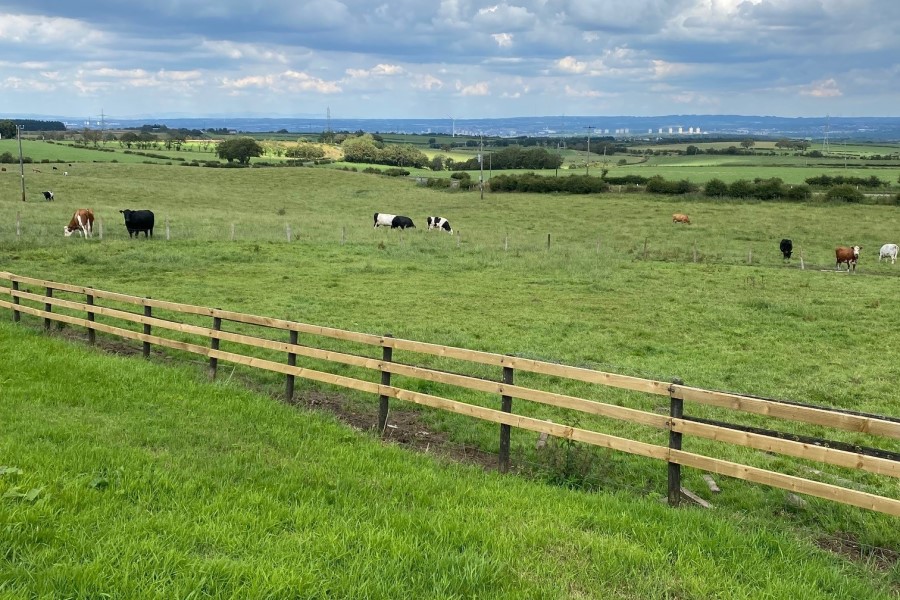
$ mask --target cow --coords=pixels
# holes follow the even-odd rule
[[[687,214],[675,213],[672,217],[673,222],[681,223],[690,224],[690,220]]]
[[[387,226],[392,229],[397,228],[402,229],[411,228],[415,228],[413,221],[408,217],[399,215],[395,215],[383,213],[374,213],[374,227],[377,228],[380,226]]]
[[[54,195],[52,191],[48,190],[47,191],[43,191],[42,193],[46,201],[50,201],[54,200]]]
[[[884,258],[891,258],[891,264],[895,264],[898,254],[900,251],[900,247],[896,244],[889,243],[882,246],[879,253],[879,263]]]
[[[779,247],[784,259],[790,259],[792,254],[793,245],[791,239],[782,239],[780,243]]]
[[[839,270],[840,264],[847,263],[849,273],[851,270],[855,271],[860,252],[862,248],[861,246],[856,246],[848,247],[840,246],[835,249],[836,261],[836,270]]]
[[[52,170],[58,170],[58,169],[55,165],[54,167],[53,165]]]
[[[453,231],[448,220],[445,218],[437,216],[427,216],[427,230],[436,229],[442,229],[446,231],[452,235]]]
[[[145,237],[153,237],[154,219],[154,213],[149,210],[135,210],[126,209],[118,211],[124,215],[125,225],[128,231],[130,237],[138,237],[141,232],[145,233]]]
[[[69,238],[73,233],[77,232],[85,237],[92,237],[92,230],[94,219],[94,215],[91,209],[77,209],[73,215],[68,225],[64,227],[64,235]]]

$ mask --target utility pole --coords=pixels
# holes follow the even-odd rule
[[[586,176],[589,176],[590,151],[590,141],[592,130],[596,127],[592,126],[584,127],[588,130],[587,141],[587,148],[586,171]]]
[[[480,134],[480,151],[479,155],[480,173],[480,192],[481,200],[483,200],[484,183],[483,172],[483,134]]]
[[[19,156],[20,167],[21,185],[21,199],[24,203],[26,200],[25,181],[24,168],[21,139],[21,129],[25,126],[16,124],[16,130],[18,142]]]

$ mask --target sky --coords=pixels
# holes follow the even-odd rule
[[[121,118],[153,116],[249,116],[367,118],[481,118],[562,115],[628,115],[719,114],[797,116],[900,116],[900,3],[896,0],[507,0],[66,0],[0,1],[0,116],[46,115]]]

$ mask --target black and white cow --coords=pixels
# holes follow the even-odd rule
[[[416,228],[413,222],[409,217],[383,213],[374,213],[374,227],[386,226],[392,229],[397,228],[401,229],[412,228]]]
[[[51,201],[54,199],[54,195],[52,191],[48,190],[47,191],[43,191],[42,193],[46,201]]]
[[[138,237],[140,232],[144,233],[146,237],[152,237],[154,225],[154,213],[149,210],[134,210],[126,209],[118,211],[124,215],[124,218],[126,227],[129,233],[129,237]]]
[[[783,259],[790,259],[792,254],[793,247],[791,239],[782,239],[779,246],[780,250],[783,254]]]
[[[442,229],[446,231],[451,234],[453,233],[452,229],[449,222],[446,218],[435,216],[427,216],[427,230],[436,229]]]

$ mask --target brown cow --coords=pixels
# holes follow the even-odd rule
[[[852,270],[855,271],[860,251],[863,247],[857,246],[848,247],[840,246],[835,249],[836,261],[836,270],[839,270],[840,264],[846,263],[848,267],[848,272]]]
[[[64,234],[67,238],[77,231],[85,237],[92,237],[92,230],[94,219],[94,215],[91,209],[77,209],[73,215],[68,225],[64,227]]]
[[[687,214],[675,213],[672,217],[673,222],[681,223],[690,224],[690,220]]]

